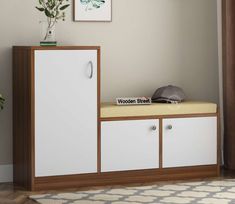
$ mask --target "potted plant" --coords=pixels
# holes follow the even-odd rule
[[[4,109],[3,108],[4,102],[5,100],[1,94],[0,95],[0,110]]]
[[[38,0],[39,4],[39,6],[36,6],[36,9],[41,12],[44,13],[47,19],[47,21],[41,21],[42,27],[42,36],[41,40],[40,45],[53,45],[53,46],[57,44],[55,37],[55,26],[58,21],[61,20],[65,21],[65,14],[64,10],[70,6],[69,1],[70,0]]]

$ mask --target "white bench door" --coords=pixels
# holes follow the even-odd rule
[[[174,167],[194,166],[201,165],[211,165],[217,163],[217,117],[196,117],[194,118],[187,118],[167,119],[163,119],[163,168]]]
[[[122,171],[129,170],[150,169],[159,168],[159,120],[128,120],[126,121],[114,121],[102,122],[101,127],[101,172]]]

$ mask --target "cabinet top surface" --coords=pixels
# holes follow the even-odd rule
[[[22,49],[39,50],[79,50],[100,49],[100,46],[13,46],[13,49]]]
[[[101,118],[123,117],[128,117],[149,116],[179,115],[190,114],[213,114],[217,113],[217,105],[213,103],[207,102],[189,101],[188,101],[176,104],[156,103],[154,103],[150,105],[137,105],[119,106],[113,103],[102,103],[101,106]]]

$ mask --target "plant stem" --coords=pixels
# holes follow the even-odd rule
[[[48,17],[47,19],[48,25],[45,37],[44,36],[44,41],[47,39],[50,27],[51,20],[52,19]]]

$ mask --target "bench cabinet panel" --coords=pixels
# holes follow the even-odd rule
[[[129,120],[125,121],[114,121],[102,122],[101,127],[101,172],[119,171],[132,170],[146,169],[150,169],[159,168],[159,120]]]
[[[183,118],[163,119],[163,168],[174,167],[194,166],[201,165],[208,165],[217,164],[217,117],[197,117],[193,118]]]

